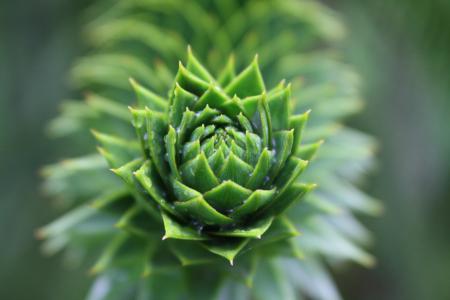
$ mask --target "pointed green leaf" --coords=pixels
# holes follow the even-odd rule
[[[250,119],[252,119],[258,109],[258,102],[259,104],[261,97],[262,99],[262,95],[255,95],[257,96],[252,96],[244,98],[241,101],[242,105],[244,109],[245,116]]]
[[[223,166],[219,172],[218,177],[222,180],[231,180],[238,184],[243,185],[247,180],[253,169],[251,166],[232,153],[230,153]]]
[[[213,225],[225,225],[230,224],[234,221],[232,219],[220,213],[211,206],[205,200],[202,196],[200,196],[193,199],[187,201],[181,202],[175,202],[174,204],[177,209],[182,212],[187,216],[190,216],[198,220],[201,220],[204,224]]]
[[[297,199],[292,193],[299,192],[307,188],[302,186],[297,188],[291,188],[291,186],[300,174],[306,167],[309,161],[304,161],[298,158],[291,156],[288,161],[285,168],[284,168],[275,181],[275,185],[277,186],[278,190],[278,194],[277,198],[273,201],[259,213],[264,216],[272,215],[278,213],[293,201]],[[285,195],[286,197],[277,205],[280,195]],[[315,186],[311,186],[310,188]]]
[[[246,146],[246,138],[245,133],[236,130],[236,128],[230,126],[230,127],[225,128],[227,133],[233,136],[234,140],[240,148],[245,148]]]
[[[143,109],[134,109],[131,107],[129,107],[129,111],[131,112],[132,116],[132,124],[135,129],[137,137],[138,137],[140,143],[142,154],[143,156],[147,157],[149,156],[147,142],[148,136],[146,130],[147,129],[146,124],[146,111]]]
[[[120,161],[117,160],[112,154],[108,152],[103,148],[99,146],[98,145],[97,150],[101,156],[102,157],[105,159],[109,166],[115,166],[120,165]]]
[[[230,144],[230,148],[231,152],[235,154],[238,157],[244,160],[246,159],[246,154],[244,149],[237,145],[238,144],[234,141],[236,140],[231,140]]]
[[[190,130],[194,129],[193,128],[193,121],[195,118],[195,113],[186,108],[186,110],[183,114],[183,115],[180,126],[177,129],[178,138],[177,139],[177,148],[180,148],[189,134]]]
[[[207,122],[216,116],[220,114],[220,112],[216,109],[211,108],[209,105],[206,105],[202,110],[196,113],[196,117],[194,121],[194,127],[196,127],[203,124]]]
[[[258,63],[257,57],[255,57],[254,61],[244,70],[238,75],[226,86],[225,90],[228,95],[233,95],[235,94],[241,98],[249,96],[258,95],[265,91],[265,87],[263,79],[259,68]]]
[[[174,193],[175,196],[177,201],[185,201],[201,196],[201,195],[202,194],[195,190],[190,188],[177,180],[173,180],[172,185]]]
[[[286,83],[284,78],[283,80],[280,81],[274,88],[269,91],[268,92],[268,96],[271,97],[271,96],[276,94],[281,91],[282,91],[286,88],[285,83]]]
[[[162,239],[164,240],[167,239],[191,240],[197,240],[195,241],[203,240],[207,240],[208,238],[192,228],[188,226],[179,223],[167,214],[163,212],[161,213],[163,221],[165,233]]]
[[[305,168],[307,167],[309,161],[305,161],[293,156],[291,156],[288,160],[285,166],[281,172],[280,172],[275,181],[275,185],[279,188],[280,193],[294,182]]]
[[[268,173],[270,169],[272,156],[269,151],[265,148],[264,148],[254,169],[252,173],[245,186],[250,189],[255,189],[262,186],[264,184],[268,182],[269,182],[270,178],[268,177]]]
[[[246,134],[246,161],[248,161],[250,165],[255,165],[258,161],[262,146],[261,139],[258,135],[251,133],[247,131]]]
[[[256,190],[251,194],[249,198],[244,201],[244,203],[236,208],[233,213],[230,214],[230,217],[234,219],[241,219],[247,216],[252,214],[261,208],[267,205],[270,201],[274,199],[275,189],[270,190]]]
[[[224,155],[224,157],[226,157],[230,154],[230,150],[225,140],[222,139],[219,143],[218,148],[218,149],[222,150],[222,151]]]
[[[236,75],[235,70],[235,60],[233,55],[230,55],[229,59],[228,59],[227,63],[217,78],[218,78],[218,83],[222,86],[226,86],[234,79]]]
[[[180,175],[178,171],[177,160],[176,155],[177,157],[176,142],[176,133],[175,129],[171,126],[169,126],[169,131],[165,138],[166,150],[166,157],[168,161],[170,169],[171,169],[172,175],[176,176],[176,178],[180,178]]]
[[[294,137],[294,130],[285,130],[279,131],[274,133],[273,138],[274,136],[273,143],[274,141],[275,157],[274,162],[270,174],[271,178],[275,178],[279,172],[284,166],[289,156],[291,155]]]
[[[304,113],[303,114],[294,116],[290,118],[290,122],[289,127],[294,130],[293,153],[297,153],[295,152],[299,150],[299,148],[302,138],[304,129],[309,117],[310,111],[308,111]]]
[[[240,113],[245,111],[245,110],[239,98],[236,95],[228,101],[224,103],[220,107],[221,110],[229,116],[234,117],[238,115]]]
[[[208,137],[209,136],[210,136],[215,132],[216,126],[215,126],[212,124],[207,126],[206,125],[205,130],[200,138],[200,139],[204,139]]]
[[[134,141],[128,141],[116,136],[111,135],[98,132],[99,131],[92,130],[92,132],[95,137],[101,144],[103,148],[109,155],[106,156],[108,162],[112,168],[118,167],[135,158],[140,156],[139,153],[140,146]],[[102,154],[102,151],[99,152]]]
[[[165,154],[164,137],[167,133],[167,123],[163,114],[158,113],[153,111],[149,109],[146,109],[147,125],[147,129],[148,139],[147,141],[151,159],[155,166],[158,172],[163,180],[167,180],[169,172],[168,171],[168,166],[164,158]]]
[[[208,158],[208,163],[209,161],[210,163],[209,158],[217,152],[215,145],[216,137],[215,135],[214,135],[209,138],[205,140],[202,144],[200,148],[205,154]],[[210,165],[211,167],[211,162]],[[214,172],[214,169],[213,170]]]
[[[204,196],[205,200],[220,212],[226,212],[231,209],[242,203],[245,198],[250,197],[251,191],[231,181],[228,180],[221,183],[221,184],[205,193]]]
[[[190,139],[190,141],[193,141],[201,139],[213,133],[215,128],[215,126],[213,125],[209,125],[205,127],[206,126],[202,124],[202,125],[196,128],[192,133]]]
[[[268,230],[272,223],[273,219],[274,218],[267,218],[258,222],[247,227],[242,228],[238,228],[227,230],[220,231],[216,232],[212,232],[211,234],[221,236],[234,237],[238,237],[253,238],[260,239],[263,234]]]
[[[304,160],[308,160],[308,161],[312,160],[322,144],[324,143],[324,140],[320,140],[320,141],[313,143],[308,144],[300,146],[297,152],[297,156]]]
[[[209,251],[225,258],[229,261],[232,266],[235,258],[250,240],[247,238],[237,238],[233,240],[229,238],[225,240],[212,241],[204,243],[205,248]]]
[[[244,132],[245,131],[254,132],[250,121],[240,112],[237,117],[238,121],[241,126]]]
[[[186,184],[191,187],[201,192],[205,192],[213,188],[219,184],[218,180],[211,169],[206,158],[205,154],[203,152],[195,158],[183,164],[180,168],[181,176]]]
[[[210,74],[203,66],[194,55],[192,51],[191,47],[188,47],[188,53],[187,64],[186,66],[188,70],[203,80],[207,82],[211,82],[215,80],[213,78]]]
[[[143,161],[143,160],[139,158],[127,163],[124,165],[120,167],[115,169],[111,169],[112,172],[117,175],[124,180],[124,181],[129,187],[134,188],[134,186],[133,173],[142,165]]]
[[[175,127],[179,126],[184,112],[187,108],[191,108],[194,104],[198,98],[197,96],[185,90],[177,83],[175,83],[175,88],[173,94],[172,103],[170,107],[169,118],[169,124]]]
[[[166,193],[160,189],[157,185],[155,179],[156,173],[150,161],[148,161],[143,164],[141,168],[134,173],[134,175],[143,188],[148,192],[151,197],[160,207],[173,215],[178,217],[182,217],[180,215],[166,199]]]
[[[287,217],[283,216],[277,216],[273,221],[271,225],[267,231],[263,234],[262,238],[257,240],[253,240],[249,243],[247,248],[244,251],[246,252],[255,248],[264,247],[270,244],[279,242],[283,240],[289,239],[300,235],[300,233],[295,226]]]
[[[216,175],[225,163],[225,158],[222,147],[220,148],[208,158],[208,162],[211,168]]]
[[[200,154],[201,150],[200,144],[199,140],[196,140],[185,144],[183,148],[183,163],[188,161],[194,158]]]
[[[229,118],[229,117],[223,114],[222,114],[213,118],[211,122],[212,122],[219,125],[231,125],[233,124],[233,120]]]
[[[134,79],[130,79],[130,82],[136,94],[140,108],[148,107],[153,110],[160,112],[162,112],[166,110],[168,104],[167,100],[157,95],[136,82]]]
[[[268,210],[271,215],[275,215],[280,213],[287,209],[291,204],[295,202],[301,198],[307,193],[316,187],[316,184],[311,184],[293,183],[286,189],[281,192],[272,203]]]
[[[124,121],[129,122],[129,113],[126,106],[113,100],[103,97],[99,95],[90,93],[86,97],[86,103],[94,110],[101,113],[115,117]]]
[[[219,109],[220,111],[221,106],[230,101],[231,100],[219,87],[214,85],[215,84],[210,84],[208,88],[205,93],[201,95],[201,96],[195,104],[194,106],[194,110],[198,111],[202,109],[208,105],[212,108]]]
[[[260,136],[262,137],[263,147],[267,147],[271,148],[272,146],[272,127],[270,114],[265,94],[263,94],[258,103],[258,107],[259,117],[258,122],[259,120],[258,128],[260,132]]]
[[[184,67],[180,61],[178,72],[176,76],[176,82],[184,89],[198,96],[199,96],[205,93],[205,91],[209,88],[210,84],[195,75]]]
[[[134,172],[139,169],[143,162],[143,159],[137,159],[130,162],[116,169],[112,169],[110,170],[123,179],[128,186],[133,196],[136,201],[140,205],[150,214],[155,217],[159,217],[156,210],[155,207],[150,204],[153,204],[143,197],[136,189],[136,183],[134,179]],[[156,174],[152,176],[157,176]]]
[[[289,119],[290,113],[289,106],[289,102],[291,99],[291,85],[289,84],[286,88],[280,91],[268,96],[268,100],[267,100],[272,121],[272,125],[274,130],[285,130],[289,129]]]

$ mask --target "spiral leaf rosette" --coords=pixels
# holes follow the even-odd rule
[[[316,1],[290,0],[254,0],[200,1],[160,0],[120,1],[102,0],[90,8],[84,36],[90,51],[77,60],[70,74],[76,98],[63,100],[61,113],[49,125],[49,133],[55,137],[64,137],[70,158],[44,168],[44,189],[61,210],[61,216],[37,232],[45,240],[42,247],[47,254],[62,253],[64,262],[77,266],[87,262],[96,276],[87,298],[91,300],[134,299],[247,299],[263,300],[304,298],[335,300],[341,299],[328,270],[352,261],[369,267],[375,260],[365,249],[371,242],[371,235],[358,219],[358,215],[375,216],[381,211],[380,203],[359,189],[358,185],[372,166],[376,141],[366,134],[345,125],[345,119],[360,110],[363,103],[359,90],[359,76],[336,55],[336,42],[340,42],[345,30],[336,13]],[[226,57],[234,52],[238,70],[246,69],[241,63],[250,62],[255,52],[259,53],[259,64],[255,61],[240,75],[235,76],[233,59],[226,63]],[[288,182],[290,169],[302,168],[314,155],[314,159],[299,178]],[[186,44],[191,44],[208,71],[189,53],[186,58]],[[99,145],[100,154],[96,153],[88,129],[93,129]],[[290,88],[278,83],[283,77],[292,83],[292,100],[289,99]],[[257,167],[266,169],[266,175],[249,182],[252,175],[264,173]],[[306,183],[318,183],[318,189],[297,200],[314,185]],[[240,173],[225,172],[226,161],[240,167],[227,169]],[[176,68],[178,58],[185,62],[185,67]],[[77,91],[86,96],[84,102],[77,97]],[[285,150],[286,159],[282,162],[280,148]],[[308,117],[308,130],[301,132]],[[264,84],[275,89],[265,92]],[[326,140],[316,155],[321,140]],[[310,109],[315,113],[299,115]],[[226,259],[236,262],[232,268]]]
[[[311,147],[304,148],[300,147],[302,134],[309,112],[298,115],[291,115],[291,87],[283,82],[267,92],[258,64],[257,55],[249,66],[236,76],[231,59],[216,80],[188,49],[188,57],[186,67],[180,62],[174,85],[166,100],[130,79],[137,96],[138,108],[130,108],[139,143],[128,143],[111,136],[94,132],[101,145],[100,151],[107,159],[114,173],[121,177],[139,198],[151,215],[161,214],[165,232],[163,238],[199,242],[206,250],[226,258],[232,264],[237,254],[255,246],[273,229],[294,235],[298,234],[290,222],[282,213],[292,202],[296,201],[316,185],[299,182],[298,178],[307,165],[312,154]]]

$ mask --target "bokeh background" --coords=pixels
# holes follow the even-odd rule
[[[372,250],[378,259],[377,267],[369,270],[350,265],[335,272],[344,299],[416,299],[445,300],[450,298],[450,0],[379,0],[375,1],[347,0],[330,0],[326,3],[341,13],[348,29],[347,39],[342,45],[343,58],[353,65],[363,78],[363,94],[366,100],[365,111],[348,121],[353,125],[377,137],[380,143],[377,168],[366,181],[366,190],[384,202],[385,212],[381,218],[364,220],[375,234],[375,242]],[[62,158],[74,150],[65,148],[64,141],[48,139],[45,132],[46,123],[58,113],[58,105],[61,100],[72,96],[66,74],[74,60],[86,50],[81,39],[84,10],[93,1],[83,0],[0,0],[0,299],[82,299],[90,281],[85,270],[65,268],[59,259],[44,257],[39,250],[39,242],[34,239],[34,230],[53,218],[55,213],[40,191],[39,169],[46,164]]]

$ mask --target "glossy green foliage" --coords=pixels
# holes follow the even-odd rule
[[[134,125],[141,148],[135,146],[133,156],[130,145],[111,135],[94,133],[101,146],[101,153],[109,162],[115,173],[120,176],[129,187],[163,215],[164,239],[199,241],[206,250],[228,259],[231,263],[252,239],[262,239],[274,220],[289,206],[314,187],[314,184],[294,184],[308,162],[295,155],[301,151],[300,140],[304,126],[296,126],[288,120],[298,118],[306,122],[307,114],[292,116],[289,108],[292,104],[290,86],[285,87],[283,83],[267,91],[256,59],[238,75],[227,65],[229,83],[222,87],[218,82],[188,49],[188,59],[185,67],[180,63],[174,86],[169,93],[169,99],[165,100],[132,80],[140,108],[130,108]],[[137,163],[127,161],[139,158]],[[298,140],[294,148],[294,139]]]
[[[160,0],[111,1],[99,2],[87,15],[96,16],[86,27],[86,36],[94,51],[79,60],[72,70],[73,83],[80,90],[89,91],[86,102],[68,101],[63,104],[63,113],[49,125],[52,135],[73,137],[79,146],[85,145],[87,155],[47,167],[45,188],[67,209],[67,213],[38,232],[45,239],[44,248],[49,254],[62,250],[72,262],[96,258],[91,271],[98,276],[89,294],[88,299],[293,299],[305,296],[315,299],[340,299],[326,268],[351,260],[370,267],[375,259],[361,247],[370,241],[370,235],[355,217],[355,213],[374,215],[380,211],[379,204],[356,188],[355,184],[371,165],[375,143],[369,136],[341,125],[342,119],[361,109],[357,76],[329,50],[345,32],[334,13],[314,1],[295,0],[201,1]],[[185,49],[190,44],[198,59]],[[95,144],[88,130],[94,129]],[[287,86],[281,78],[293,82]],[[100,154],[93,154],[96,145]]]

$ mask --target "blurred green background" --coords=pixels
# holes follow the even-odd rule
[[[347,39],[342,45],[343,58],[353,65],[363,78],[363,94],[366,100],[366,109],[348,122],[377,137],[380,143],[378,168],[366,182],[366,190],[384,202],[386,212],[381,218],[365,220],[376,237],[373,250],[379,261],[375,269],[367,270],[351,265],[335,272],[344,299],[450,299],[450,208],[450,1],[381,0],[377,1],[330,0],[326,3],[341,13],[348,29]],[[41,166],[59,159],[74,151],[65,147],[64,141],[47,139],[44,125],[58,113],[58,103],[63,99],[71,96],[66,74],[74,59],[85,51],[81,38],[82,14],[91,1],[83,0],[18,0],[12,1],[0,0],[0,185],[0,299],[81,299],[90,281],[84,270],[64,268],[58,258],[46,258],[39,251],[39,242],[34,239],[34,230],[56,216],[46,198],[40,193],[38,172]]]

